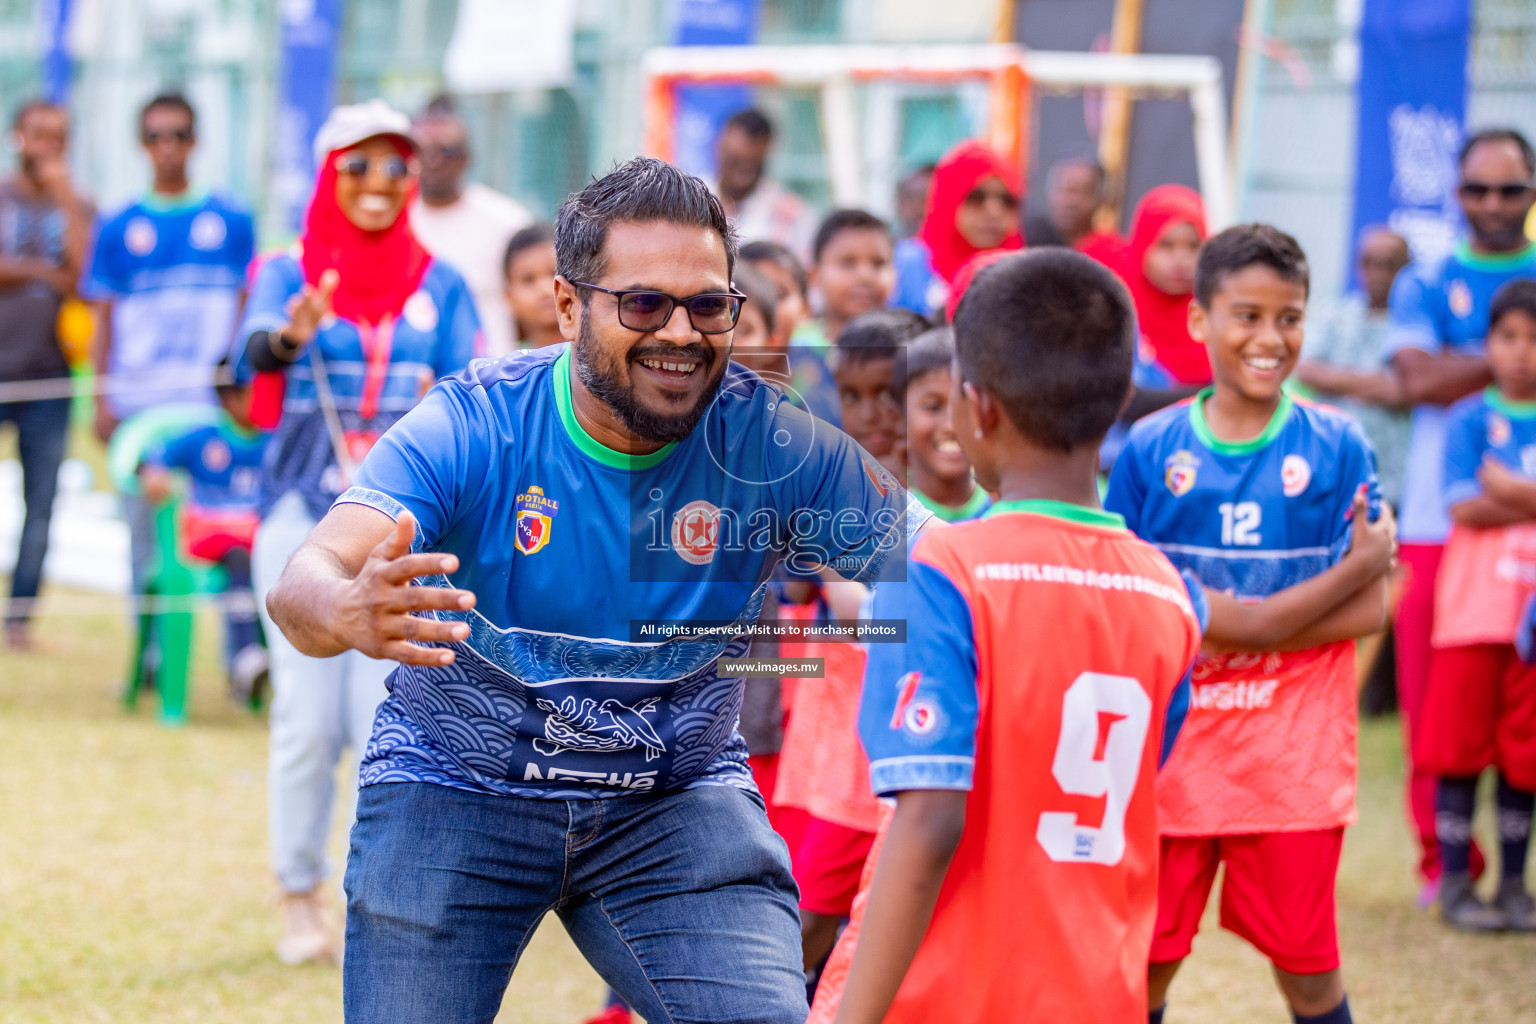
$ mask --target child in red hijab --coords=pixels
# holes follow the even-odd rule
[[[1018,170],[981,142],[969,141],[956,146],[935,166],[926,213],[918,234],[899,243],[896,250],[897,286],[893,304],[926,315],[945,305],[955,276],[973,255],[990,249],[1022,249],[1024,241],[1017,219],[1024,186]]]
[[[1205,346],[1191,338],[1187,325],[1189,304],[1192,298],[1197,254],[1207,232],[1202,200],[1195,191],[1180,185],[1162,185],[1147,192],[1138,205],[1133,218],[1130,242],[1122,273],[1134,299],[1144,353],[1177,384],[1202,386],[1211,382],[1211,371]]]

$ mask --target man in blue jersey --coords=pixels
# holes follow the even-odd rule
[[[740,300],[731,283],[737,243],[718,200],[701,182],[656,159],[635,158],[566,200],[556,221],[557,298],[562,334],[572,342],[500,362],[480,362],[439,384],[379,442],[267,598],[275,622],[304,654],[326,657],[350,648],[399,661],[365,758],[349,866],[345,991],[347,1021],[484,1021],[494,1016],[519,955],[541,918],[552,909],[602,976],[647,1020],[802,1022],[806,1013],[795,887],[785,846],[770,831],[736,728],[743,684],[716,671],[719,658],[745,653],[775,564],[787,558],[804,572],[818,564],[870,583],[928,515],[848,437],[814,420],[728,358]],[[666,638],[678,623],[720,625],[705,637]]]
[[[121,421],[142,410],[175,402],[214,406],[213,369],[227,353],[243,298],[246,268],[255,253],[252,217],[230,198],[192,189],[187,164],[196,142],[195,112],[188,101],[178,94],[159,94],[140,111],[140,140],[153,167],[152,190],[100,225],[82,290],[104,307],[101,332],[94,354],[97,373],[108,377],[111,386],[96,396],[96,433],[105,444]],[[154,550],[152,515],[145,501],[125,494],[135,592],[142,592],[143,579]]]
[[[1459,196],[1469,231],[1449,257],[1436,264],[1418,260],[1398,275],[1392,290],[1385,353],[1399,377],[1413,413],[1400,519],[1400,557],[1409,574],[1395,624],[1400,702],[1408,735],[1404,745],[1409,757],[1409,807],[1421,848],[1420,872],[1426,883],[1420,904],[1432,903],[1440,870],[1435,841],[1435,779],[1410,763],[1420,727],[1419,709],[1427,686],[1436,576],[1449,526],[1442,486],[1446,406],[1487,386],[1492,379],[1482,350],[1493,294],[1511,279],[1536,277],[1536,247],[1525,237],[1524,224],[1535,200],[1536,153],[1520,132],[1491,128],[1472,135],[1461,150]],[[1480,870],[1481,856],[1473,847],[1473,872]]]

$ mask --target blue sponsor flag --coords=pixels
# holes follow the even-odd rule
[[[335,102],[336,53],[341,25],[342,0],[291,0],[278,5],[281,13],[281,92],[275,144],[275,183],[278,200],[284,212],[284,224],[291,232],[299,229],[314,182],[315,168],[311,149],[317,131]]]
[[[43,45],[41,60],[41,74],[43,94],[49,102],[65,106],[68,102],[71,83],[71,58],[67,48],[67,33],[73,6],[72,0],[37,0],[36,17],[41,30]]]
[[[1471,21],[1470,0],[1366,0],[1360,30],[1361,62],[1358,90],[1358,144],[1353,229],[1349,244],[1352,286],[1360,286],[1355,266],[1356,240],[1363,226],[1384,222],[1406,238],[1416,258],[1432,259],[1449,254],[1462,224],[1456,196],[1458,151],[1462,141],[1467,89],[1467,66]]]
[[[684,85],[677,89],[675,110],[674,159],[678,166],[713,183],[715,179],[715,140],[726,119],[752,103],[751,90],[742,86],[720,85]],[[680,0],[676,10],[674,41],[677,45],[742,45],[754,42],[758,22],[759,0]]]

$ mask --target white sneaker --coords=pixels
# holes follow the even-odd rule
[[[284,964],[295,965],[306,963],[337,963],[338,958],[326,920],[321,892],[318,887],[306,893],[289,893],[284,895],[284,932],[276,947],[277,956]]]

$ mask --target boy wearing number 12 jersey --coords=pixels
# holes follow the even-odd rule
[[[950,402],[955,433],[982,487],[1001,496],[984,518],[928,531],[913,546],[906,582],[877,585],[872,616],[906,621],[906,644],[870,644],[859,723],[876,793],[897,798],[863,905],[825,975],[811,1019],[863,1024],[940,1021],[964,1024],[1026,1019],[1121,1024],[1145,1012],[1145,965],[1156,905],[1157,831],[1153,779],[1187,692],[1181,683],[1198,647],[1202,624],[1190,590],[1166,559],[1097,505],[1097,449],[1129,389],[1135,321],[1125,287],[1093,260],[1064,249],[1004,257],[979,273],[958,308]]]
[[[1293,239],[1266,225],[1245,225],[1224,231],[1207,243],[1199,258],[1191,331],[1208,345],[1215,386],[1136,425],[1113,471],[1105,506],[1123,515],[1130,528],[1203,583],[1211,606],[1204,658],[1195,666],[1189,720],[1157,786],[1162,846],[1157,929],[1151,948],[1150,1017],[1160,1022],[1167,985],[1190,948],[1220,863],[1225,863],[1220,922],[1269,956],[1296,1020],[1343,1024],[1350,1019],[1340,976],[1332,891],[1345,826],[1354,822],[1356,701],[1353,637],[1378,629],[1386,617],[1382,573],[1391,560],[1390,521],[1373,527],[1366,520],[1380,506],[1373,454],[1356,423],[1342,413],[1293,400],[1281,387],[1299,357],[1308,278],[1304,255]]]

